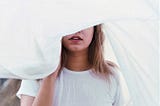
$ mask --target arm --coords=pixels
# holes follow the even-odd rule
[[[56,78],[54,74],[58,74],[56,73],[55,72],[52,76],[52,74],[44,79],[43,78],[42,82],[39,92],[32,105],[35,106],[52,106],[53,104],[53,98],[54,94],[53,96],[55,83]],[[52,77],[53,76],[55,77]]]
[[[30,96],[26,95],[23,95],[22,93],[21,98],[21,106],[32,106],[33,102],[35,97]]]
[[[54,91],[56,78],[57,78],[58,70],[57,71],[47,77],[43,79],[39,90],[37,96],[35,97],[24,95],[21,96],[21,106],[52,106],[53,104],[53,98],[54,94],[53,96]]]

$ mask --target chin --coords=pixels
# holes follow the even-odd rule
[[[72,49],[68,51],[75,52],[79,52],[84,50],[81,49]]]
[[[73,48],[68,51],[73,52],[84,52],[88,50],[89,49],[83,48]]]

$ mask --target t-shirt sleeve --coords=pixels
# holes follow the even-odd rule
[[[21,85],[16,95],[17,95],[17,97],[21,98],[21,96],[22,94],[35,97],[37,95],[40,85],[38,81],[36,80],[22,80]]]
[[[117,77],[116,75],[117,79],[117,89],[114,97],[114,101],[113,106],[132,106],[132,103],[128,88],[125,80],[122,74],[118,69],[116,73],[117,73]]]

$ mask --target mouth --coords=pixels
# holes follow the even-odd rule
[[[79,36],[72,36],[72,37],[67,40],[84,40]]]

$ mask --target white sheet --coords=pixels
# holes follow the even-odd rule
[[[107,23],[106,33],[107,37],[110,42],[116,58],[119,65],[123,73],[128,85],[133,100],[134,106],[158,106],[158,102],[159,100],[158,96],[159,88],[159,72],[158,68],[159,62],[158,64],[159,59],[158,50],[158,37],[157,35],[158,31],[157,26],[158,24],[156,20],[148,20],[144,21],[138,20],[133,20],[131,21],[125,21],[113,22]]]
[[[134,102],[134,106],[159,106],[158,102],[159,98],[158,94],[160,87],[158,86],[160,81],[159,80],[158,68],[159,63],[158,44],[158,0],[102,0],[101,2],[98,0],[82,0],[80,1],[70,0],[15,0],[1,0],[0,3],[0,78],[9,78],[28,79],[32,79],[41,78],[51,73],[56,67],[59,62],[60,51],[61,45],[61,37],[67,34],[73,33],[80,30],[100,23],[105,22],[106,28],[105,27],[107,40],[109,41],[113,50],[113,53],[124,75],[126,80]]]

